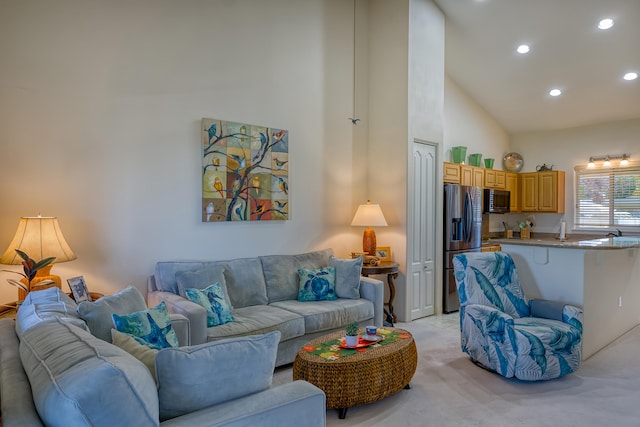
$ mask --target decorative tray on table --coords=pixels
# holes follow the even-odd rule
[[[355,346],[347,346],[344,338],[339,342],[339,347],[345,349],[354,349],[366,347],[377,343],[385,339],[379,335],[366,335],[364,334],[359,337],[358,344]]]

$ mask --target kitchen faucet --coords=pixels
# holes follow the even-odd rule
[[[622,235],[622,233],[620,229],[615,229],[617,230],[617,234],[612,232],[610,232],[605,236],[608,237],[612,236],[615,237],[621,237]]]

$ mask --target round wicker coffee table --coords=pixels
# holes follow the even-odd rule
[[[337,351],[338,357],[327,357],[327,351],[322,356],[313,353],[314,348],[319,348],[344,337],[344,331],[335,332],[312,340],[297,353],[293,366],[293,380],[305,380],[325,391],[327,408],[337,408],[341,419],[345,418],[348,407],[374,402],[384,398],[404,388],[409,388],[409,383],[415,372],[417,365],[417,352],[414,340],[410,333],[402,329],[384,327],[389,334],[379,345],[371,346],[362,351]]]

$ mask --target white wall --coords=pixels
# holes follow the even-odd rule
[[[278,253],[293,253],[331,246],[341,256],[360,246],[361,232],[348,226],[364,191],[363,171],[351,172],[362,153],[353,147],[352,107],[353,9],[352,2],[280,0],[207,1],[117,1],[35,0],[27,2],[16,0],[0,4],[0,188],[0,246],[9,244],[20,216],[51,215],[59,217],[64,234],[79,259],[53,268],[64,279],[83,274],[91,290],[109,293],[132,283],[142,291],[156,261],[175,259],[220,259]],[[211,117],[288,129],[290,133],[290,220],[282,222],[202,224],[200,217],[200,118]],[[16,290],[0,284],[0,302],[15,300]],[[0,283],[10,275],[1,272]]]
[[[512,135],[511,150],[520,153],[524,159],[524,166],[521,172],[536,171],[536,166],[544,164],[553,165],[554,170],[564,170],[566,174],[566,199],[564,215],[569,232],[573,226],[574,204],[574,167],[580,165],[586,165],[590,156],[601,156],[609,154],[630,154],[632,160],[640,160],[640,153],[638,139],[640,132],[640,118],[630,120],[551,131]],[[555,214],[536,214],[534,231],[558,233],[560,221],[563,215]]]
[[[444,161],[452,162],[451,147],[458,146],[467,146],[467,152],[466,164],[468,164],[468,154],[479,153],[483,154],[482,158],[494,158],[494,169],[502,169],[502,159],[505,154],[511,151],[510,146],[510,137],[497,121],[491,116],[450,77],[446,76],[445,80],[444,119]]]

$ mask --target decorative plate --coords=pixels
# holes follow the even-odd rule
[[[383,338],[381,335],[369,335],[363,334],[361,337],[361,339],[365,341],[378,342],[384,339]]]
[[[364,339],[364,335],[359,338],[358,343],[356,346],[347,346],[346,341],[344,338],[340,341],[339,346],[340,348],[347,349],[354,349],[366,347],[377,343],[381,341],[382,337],[381,336],[379,340],[370,340]]]
[[[503,158],[503,165],[506,170],[512,172],[518,172],[522,169],[524,162],[522,157],[520,154],[513,152],[506,154]]]

